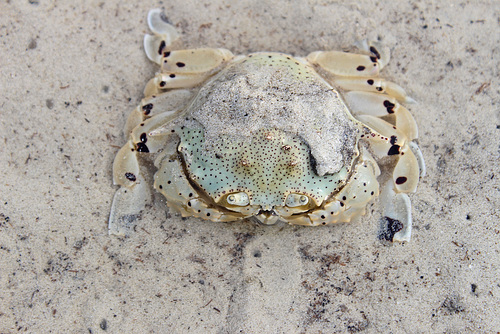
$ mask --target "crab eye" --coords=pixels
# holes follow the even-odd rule
[[[296,194],[289,194],[287,197],[285,202],[286,206],[291,207],[297,207],[306,205],[309,203],[309,199],[306,195]]]
[[[244,192],[240,192],[236,193],[233,193],[228,195],[226,198],[227,203],[231,205],[240,206],[245,206],[249,204],[249,199],[248,195]]]

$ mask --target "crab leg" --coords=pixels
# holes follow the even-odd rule
[[[158,64],[161,64],[163,54],[172,43],[180,37],[175,27],[168,23],[166,18],[161,9],[154,9],[149,11],[147,19],[148,25],[153,34],[153,35],[146,34],[144,38],[144,48],[147,55],[150,60]]]
[[[382,232],[379,237],[390,241],[396,241],[401,242],[406,241],[410,241],[412,228],[411,207],[411,202],[407,194],[403,193],[399,193],[395,191],[391,183],[386,183],[381,192],[380,199],[380,203],[384,210],[384,215],[382,219]]]
[[[147,94],[144,95],[149,97],[144,98],[141,102],[130,114],[127,120],[124,133],[127,138],[135,127],[136,127],[147,119],[157,114],[162,111],[169,110],[180,110],[194,94],[192,91],[181,89],[164,92],[158,95],[154,95],[150,96]]]
[[[162,66],[161,70],[147,85],[145,91],[145,96],[156,94],[167,89],[182,88],[188,88],[196,86],[218,71],[222,65],[234,57],[232,53],[226,49],[204,48],[185,50],[171,50],[172,44],[178,37],[178,33],[172,25],[168,23],[161,9],[152,9],[148,15],[148,25],[154,35],[146,34],[144,40],[144,48],[147,55],[150,60]]]
[[[132,141],[128,141],[119,151],[113,163],[113,180],[115,185],[120,185],[121,187],[115,194],[112,205],[109,220],[109,234],[126,235],[132,227],[134,222],[150,200],[151,194],[147,183],[140,172],[139,164],[137,159],[136,148]]]
[[[329,73],[336,76],[366,77],[377,76],[379,72],[388,62],[390,58],[390,53],[388,48],[384,48],[378,42],[369,42],[365,40],[358,45],[363,51],[370,52],[370,55],[355,54],[337,51],[317,51],[308,55],[306,59],[312,64],[318,66]]]
[[[165,145],[166,137],[164,133],[158,136],[148,136],[149,131],[168,121],[177,116],[177,112],[165,112],[154,116],[139,124],[131,131],[130,138],[126,144],[119,150],[113,164],[113,180],[115,185],[120,185],[121,187],[116,193],[113,200],[109,221],[109,230],[111,234],[125,235],[130,228],[132,224],[150,200],[151,194],[149,187],[140,170],[138,159],[139,154],[158,152]]]
[[[354,116],[363,115],[368,115],[382,117],[390,115],[394,115],[395,119],[395,125],[398,130],[405,134],[408,139],[411,140],[418,138],[418,129],[415,120],[408,110],[398,103],[396,99],[390,96],[384,94],[354,91],[350,91],[343,95]]]
[[[385,226],[384,238],[394,241],[408,241],[411,234],[411,205],[407,194],[415,191],[420,177],[425,173],[425,167],[421,153],[416,143],[409,141],[404,131],[399,131],[398,128],[380,118],[369,115],[358,115],[357,118],[381,135],[366,136],[371,143],[374,153],[380,158],[386,156],[397,155],[398,159],[392,175],[392,182],[388,182],[384,187],[381,196],[381,204],[383,208]],[[375,114],[379,112],[380,108],[373,112]]]
[[[366,78],[358,77],[351,77],[347,78],[343,77],[338,77],[333,80],[336,85],[348,91],[360,91],[378,93],[384,93],[395,98],[399,101],[406,103],[411,103],[415,101],[412,98],[408,96],[404,89],[398,85],[392,82],[387,81],[383,79],[375,77]]]
[[[164,52],[161,60],[162,70],[146,85],[146,92],[152,94],[156,94],[167,89],[182,88],[188,88],[196,86],[221,69],[225,63],[231,60],[234,56],[229,50],[223,49],[214,49],[206,48],[204,49],[178,50],[176,51]]]
[[[318,51],[312,53],[307,56],[307,60],[311,63],[319,66],[331,74],[342,76],[374,76],[378,75],[381,67],[375,57],[371,57],[367,55],[353,54],[337,51]]]

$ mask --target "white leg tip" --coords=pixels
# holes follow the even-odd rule
[[[114,196],[108,223],[108,231],[110,235],[127,236],[132,232],[135,226],[135,222],[139,219],[141,211],[145,208],[146,204],[150,201],[151,195],[150,189],[144,179],[140,178],[140,182],[132,187],[122,187],[118,189]]]
[[[409,146],[411,150],[415,156],[417,160],[419,168],[419,174],[420,178],[423,178],[426,174],[426,167],[424,159],[421,151],[419,147],[416,143],[412,141],[413,142],[409,142]]]
[[[179,37],[179,36],[174,26],[170,24],[161,9],[154,9],[149,11],[147,19],[148,25],[150,29],[154,34],[159,35],[164,38],[165,44],[168,45],[173,44],[171,43]]]
[[[162,55],[159,51],[160,42],[161,42],[158,37],[152,35],[146,34],[144,37],[144,49],[147,56],[150,60],[158,64],[161,64]]]

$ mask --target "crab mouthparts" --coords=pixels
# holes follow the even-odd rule
[[[259,213],[254,217],[261,223],[267,225],[272,225],[276,223],[278,221],[279,217],[275,211],[276,210],[263,210],[263,209],[259,211]]]

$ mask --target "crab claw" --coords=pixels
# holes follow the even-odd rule
[[[401,242],[406,241],[410,241],[412,228],[411,203],[407,194],[403,193],[397,193],[394,191],[392,182],[387,182],[382,191],[380,197],[380,202],[383,209],[383,216],[381,220],[381,230],[379,234],[379,238],[389,241],[396,241]]]
[[[115,194],[112,204],[108,223],[109,233],[111,235],[117,235],[124,236],[129,235],[134,228],[135,222],[139,217],[146,205],[150,201],[151,195],[149,186],[139,173],[137,177],[137,183],[130,187],[121,187]]]

